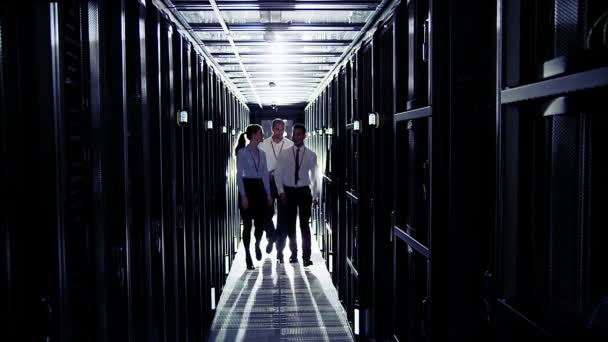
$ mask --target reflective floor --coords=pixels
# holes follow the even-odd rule
[[[298,255],[299,263],[291,265],[288,261],[291,254],[287,246],[284,252],[285,264],[277,264],[275,248],[270,255],[265,253],[266,241],[262,239],[261,247],[263,254],[261,261],[256,260],[252,241],[251,252],[256,270],[246,270],[244,251],[242,244],[237,254],[218,305],[210,333],[210,341],[353,341],[352,334],[338,296],[313,235],[312,240],[312,266],[302,267],[301,248]]]

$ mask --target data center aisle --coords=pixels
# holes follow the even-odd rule
[[[285,248],[284,257],[285,263],[281,264],[277,262],[275,249],[269,254],[264,253],[266,243],[264,239],[261,245],[263,255],[260,261],[256,260],[252,236],[251,251],[256,269],[248,271],[245,264],[244,249],[242,243],[238,251],[217,308],[215,318],[210,331],[210,341],[353,341],[352,333],[337,293],[313,235],[312,240],[312,266],[302,267],[301,248],[298,255],[299,263],[291,265],[288,261],[290,256],[289,247]]]

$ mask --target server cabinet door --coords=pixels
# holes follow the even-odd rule
[[[393,334],[398,340],[423,341],[430,340],[431,240],[432,227],[430,223],[431,211],[431,194],[432,128],[431,109],[429,105],[430,79],[429,81],[431,32],[430,9],[429,2],[425,0],[418,0],[399,5],[396,15],[397,48],[395,52],[398,59],[402,56],[408,55],[408,68],[397,66],[397,111],[405,110],[394,115],[394,191],[393,236],[393,293],[395,297],[393,308]],[[402,96],[407,96],[407,104],[403,103]]]
[[[353,332],[361,338],[368,338],[372,336],[371,315],[374,295],[371,290],[371,281],[373,277],[372,254],[373,229],[371,219],[372,202],[371,197],[371,184],[370,180],[372,176],[370,161],[371,142],[369,129],[365,120],[372,107],[372,45],[368,44],[360,50],[357,54],[353,80],[355,86],[354,109],[352,120],[347,126],[346,149],[345,157],[346,163],[345,208],[346,269],[345,282],[346,292],[344,298],[347,314],[352,323]]]
[[[188,224],[186,196],[186,165],[187,161],[185,157],[185,131],[188,127],[177,126],[177,118],[178,112],[187,109],[185,101],[185,95],[188,91],[186,81],[186,67],[187,41],[179,34],[173,34],[173,82],[174,110],[169,114],[173,123],[175,138],[174,152],[175,170],[174,178],[175,186],[175,202],[176,220],[174,245],[175,249],[174,253],[175,279],[175,298],[177,307],[178,325],[178,335],[180,340],[187,340],[188,332],[187,318],[188,312],[187,284],[186,273],[187,266],[186,253],[186,232]]]
[[[321,208],[322,214],[322,228],[323,234],[319,243],[325,262],[334,280],[334,284],[338,285],[334,273],[335,266],[334,252],[337,248],[337,242],[336,237],[338,230],[338,187],[342,179],[341,174],[342,169],[341,165],[339,148],[336,137],[337,133],[339,112],[338,105],[339,99],[339,77],[332,81],[331,101],[329,107],[328,123],[325,129],[325,133],[327,137],[326,157],[324,165],[321,165],[323,171]]]
[[[105,180],[103,186],[106,224],[105,235],[105,256],[108,275],[106,280],[107,292],[107,322],[108,338],[112,340],[124,340],[133,339],[133,314],[131,266],[131,260],[128,254],[131,248],[131,223],[129,219],[131,210],[129,198],[128,131],[128,120],[126,86],[127,81],[125,59],[126,49],[125,32],[125,2],[111,3],[102,3],[100,25],[102,84],[102,121],[104,145],[103,151]]]
[[[361,123],[357,120],[353,120],[347,125],[347,129],[345,149],[346,150],[345,157],[346,171],[344,203],[345,219],[345,232],[344,236],[345,240],[344,258],[346,262],[344,272],[344,278],[345,282],[343,298],[345,308],[355,334],[359,335],[361,333],[359,280],[360,250],[359,201],[359,195],[357,191],[359,183],[359,135],[354,131],[359,129]]]
[[[499,153],[498,224],[496,232],[496,261],[497,295],[495,314],[496,335],[502,340],[512,340],[523,336],[584,337],[592,340],[608,336],[605,315],[599,314],[606,311],[606,281],[599,278],[600,269],[606,269],[606,250],[597,242],[606,240],[605,230],[599,228],[600,214],[597,201],[604,188],[597,177],[603,170],[605,154],[595,152],[603,137],[598,136],[599,128],[606,124],[604,100],[608,84],[606,76],[606,46],[594,28],[605,22],[608,4],[601,2],[556,1],[535,3],[499,1],[499,7],[498,56],[502,57],[502,63],[497,66],[499,74],[499,109],[498,114]],[[568,92],[562,91],[567,84]]]
[[[538,109],[520,106],[503,106],[503,150],[501,161],[503,176],[500,184],[501,220],[497,234],[498,251],[497,262],[499,281],[495,316],[497,329],[496,334],[505,340],[527,335],[540,336],[606,336],[605,317],[595,314],[605,310],[606,281],[598,279],[598,273],[606,264],[606,254],[595,240],[607,237],[599,228],[597,206],[597,177],[604,155],[595,153],[600,140],[597,128],[606,123],[601,107],[574,110],[562,108],[557,115],[552,108],[544,110],[544,116],[538,115]],[[599,104],[599,93],[587,99],[592,103]]]
[[[393,270],[392,261],[392,228],[393,196],[395,189],[393,182],[393,150],[394,146],[393,127],[393,116],[395,112],[394,95],[395,91],[394,80],[394,20],[391,16],[374,35],[373,42],[374,46],[372,62],[372,88],[373,100],[371,108],[367,115],[367,122],[370,132],[370,144],[371,150],[369,154],[371,174],[369,178],[371,183],[372,209],[371,222],[373,229],[373,282],[372,288],[376,289],[373,300],[374,304],[372,315],[374,319],[373,326],[373,333],[375,338],[380,339],[387,338],[390,334],[393,299],[391,291]]]
[[[395,298],[396,332],[397,338],[406,338],[416,340],[426,340],[428,336],[427,324],[428,320],[427,306],[429,299],[430,265],[431,267],[429,242],[430,232],[430,226],[428,221],[429,211],[429,162],[430,158],[429,141],[430,135],[429,124],[430,118],[395,121],[395,148],[396,200],[394,222],[395,273],[394,290]]]
[[[177,193],[177,186],[176,125],[176,116],[175,81],[173,75],[175,71],[174,66],[175,55],[174,50],[173,36],[177,34],[174,28],[166,19],[162,19],[160,27],[160,53],[162,115],[162,138],[164,143],[162,153],[163,195],[163,209],[164,219],[163,226],[165,266],[165,289],[164,298],[167,317],[167,327],[166,334],[168,339],[180,340],[181,310],[179,298],[178,247],[177,226],[178,222]]]
[[[65,268],[63,254],[65,209],[65,160],[63,151],[67,134],[64,128],[66,121],[61,103],[63,77],[59,58],[62,53],[60,43],[61,11],[57,4],[4,4],[0,5],[0,68],[2,118],[1,145],[2,198],[4,204],[0,216],[0,232],[2,240],[2,305],[3,327],[0,337],[7,340],[58,339],[62,337],[61,315],[66,315],[65,278],[60,277]],[[36,59],[41,55],[54,57],[40,61]],[[21,326],[28,326],[27,330],[20,330]]]
[[[165,298],[165,242],[164,227],[165,223],[164,190],[166,180],[163,171],[163,161],[165,157],[163,150],[165,135],[166,123],[163,119],[163,109],[161,81],[161,53],[160,49],[161,33],[161,21],[159,11],[153,6],[146,6],[146,68],[147,72],[146,79],[147,102],[149,116],[147,130],[149,138],[146,142],[149,146],[149,179],[147,183],[150,213],[150,229],[146,236],[146,263],[147,303],[148,335],[151,341],[165,341],[167,337],[167,317]]]
[[[160,223],[158,214],[153,212],[152,208],[158,208],[159,196],[153,197],[149,194],[158,195],[154,177],[158,177],[158,165],[152,162],[159,162],[151,155],[154,153],[152,140],[159,139],[158,135],[152,136],[158,122],[158,103],[149,103],[158,98],[158,74],[148,79],[148,55],[152,63],[158,63],[158,50],[154,61],[154,50],[149,55],[146,40],[158,40],[156,31],[147,36],[146,17],[147,13],[146,8],[141,2],[129,1],[126,5],[126,27],[125,31],[126,41],[127,89],[129,168],[129,208],[131,221],[129,258],[131,262],[130,275],[132,292],[133,318],[133,336],[137,340],[159,341],[159,330],[156,321],[158,317],[157,307],[153,300],[153,273],[161,269],[154,265],[152,259],[158,243],[153,240],[159,228],[153,225]],[[151,90],[157,97],[149,97],[147,92],[156,79],[157,88]],[[150,15],[155,16],[151,10]]]

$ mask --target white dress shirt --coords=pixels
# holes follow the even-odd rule
[[[299,152],[300,165],[298,181],[296,185],[295,180],[295,158],[298,154],[296,145],[282,151],[278,159],[275,169],[274,175],[277,188],[279,194],[284,192],[284,187],[299,187],[310,186],[313,199],[318,199],[320,190],[319,182],[320,178],[316,154],[311,150],[302,145]]]
[[[268,171],[272,173],[275,169],[276,162],[278,158],[282,151],[287,149],[293,146],[294,144],[292,141],[284,137],[281,142],[277,144],[272,138],[272,136],[263,141],[259,146],[260,149],[264,151],[266,155]]]

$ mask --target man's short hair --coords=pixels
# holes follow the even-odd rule
[[[294,124],[293,127],[293,131],[297,130],[295,129],[300,129],[306,134],[307,130],[306,132],[306,127],[302,124],[297,123],[299,124]]]
[[[284,123],[283,119],[277,118],[272,121],[272,126],[270,127],[274,128],[276,124],[280,123],[281,124],[285,126],[285,121]]]

